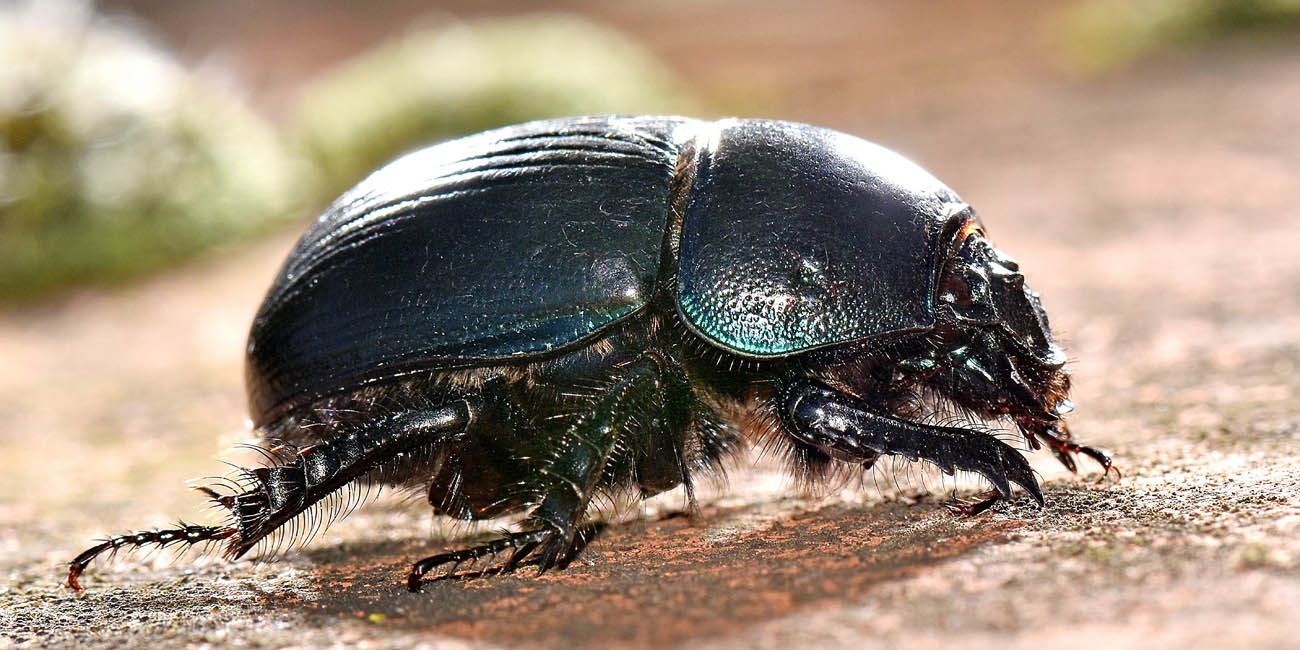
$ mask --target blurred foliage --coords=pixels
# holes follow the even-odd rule
[[[26,300],[66,286],[117,282],[191,257],[211,248],[260,234],[309,205],[323,204],[385,162],[403,152],[445,138],[542,117],[605,112],[689,112],[692,105],[673,78],[652,55],[624,36],[576,17],[549,14],[455,23],[410,32],[310,83],[293,124],[295,141],[307,155],[290,155],[274,128],[238,99],[238,93],[201,72],[186,70],[134,29],[96,16],[87,3],[74,0],[31,0],[22,6],[0,7],[0,303]]]
[[[577,17],[560,14],[536,14],[508,18],[475,20],[413,31],[329,72],[305,90],[297,122],[299,139],[321,170],[331,192],[346,190],[373,169],[404,152],[446,138],[538,118],[593,113],[690,113],[692,105],[670,73],[646,50],[624,35]]]
[[[1148,54],[1165,48],[1194,45],[1242,33],[1253,34],[1265,32],[1300,31],[1300,0],[1084,0],[1067,10],[1064,22],[1066,45],[1073,59],[1084,68],[1099,71],[1121,66]]]
[[[34,2],[29,5],[0,10],[0,301],[24,300],[66,285],[113,282],[174,262],[217,245],[257,233],[292,212],[294,202],[304,197],[300,174],[268,125],[234,98],[230,90],[183,69],[131,29],[96,18],[82,6],[66,3]]]

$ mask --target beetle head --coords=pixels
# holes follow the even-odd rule
[[[1066,355],[1054,340],[1038,294],[1026,285],[1017,263],[990,243],[977,222],[967,219],[957,234],[954,249],[938,281],[935,367],[942,370],[933,373],[927,383],[949,399],[982,415],[1008,415],[1025,426],[1050,426],[1071,407],[1067,398],[1070,380],[1064,369]]]

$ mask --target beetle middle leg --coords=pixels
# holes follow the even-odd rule
[[[957,516],[973,517],[983,513],[1007,497],[997,490],[993,488],[977,499],[969,501],[957,499],[944,505],[949,512]]]
[[[503,553],[510,551],[505,561],[495,566],[486,566],[477,572],[467,575],[506,574],[511,573],[520,566],[538,565],[541,559],[532,553],[549,536],[549,531],[541,529],[508,533],[481,545],[431,556],[414,563],[407,576],[407,588],[413,592],[420,591],[420,584],[430,572],[439,567],[451,565],[439,578],[450,578],[456,575],[456,571],[466,562],[473,564],[486,557],[495,560]],[[565,564],[583,550],[604,528],[604,524],[592,522],[579,528],[568,556],[564,560]]]
[[[626,442],[629,427],[635,429],[657,419],[655,415],[662,409],[665,384],[677,384],[667,378],[670,361],[656,353],[646,353],[616,370],[615,375],[599,391],[589,407],[567,419],[569,423],[552,436],[545,436],[547,450],[529,480],[537,494],[538,504],[525,521],[527,529],[470,549],[431,556],[413,564],[406,580],[408,588],[417,592],[423,576],[436,567],[465,560],[493,556],[512,548],[512,554],[498,570],[505,573],[523,564],[537,565],[540,572],[566,565],[598,529],[582,525],[592,498],[608,477],[608,466]]]
[[[1021,486],[1041,505],[1043,498],[1031,467],[1022,455],[1011,446],[984,432],[960,428],[928,425],[902,420],[877,411],[861,400],[812,380],[799,380],[783,391],[779,411],[789,431],[795,438],[822,450],[833,457],[847,461],[870,459],[879,454],[900,455],[911,459],[931,462],[947,474],[959,470],[976,472],[992,483],[1000,498],[1011,494],[1011,482]]]

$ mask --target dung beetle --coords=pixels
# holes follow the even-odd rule
[[[1032,449],[1045,443],[1070,470],[1080,452],[1112,469],[1104,453],[1072,442],[1064,424],[1070,380],[1037,293],[1027,286],[1016,262],[993,246],[974,210],[926,171],[887,149],[837,131],[796,123],[742,118],[710,122],[677,117],[601,116],[539,121],[493,130],[416,151],[386,165],[336,201],[296,244],[256,314],[246,349],[246,385],[252,420],[265,441],[266,465],[240,471],[229,484],[199,488],[230,516],[221,526],[189,525],[109,537],[70,562],[68,584],[79,591],[78,577],[98,554],[127,548],[221,542],[226,558],[239,558],[282,526],[347,487],[366,482],[423,490],[435,512],[469,521],[523,514],[519,529],[476,547],[415,561],[406,580],[413,591],[434,568],[509,552],[495,569],[505,573],[528,563],[543,571],[568,564],[591,536],[592,497],[616,493],[645,497],[682,485],[693,506],[693,481],[715,471],[749,441],[784,448],[796,478],[813,482],[840,471],[864,471],[885,455],[929,462],[946,473],[974,472],[993,486],[986,499],[953,506],[975,514],[1020,487],[1042,505],[1042,494],[1028,462],[987,423],[1014,425]]]

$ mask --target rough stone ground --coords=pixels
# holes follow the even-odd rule
[[[308,548],[262,564],[132,557],[91,568],[83,598],[62,589],[63,564],[100,534],[198,516],[202,498],[181,488],[185,479],[221,472],[213,457],[243,436],[239,354],[248,320],[291,235],[115,293],[82,294],[0,318],[0,645],[315,647],[767,648],[1298,647],[1291,621],[1300,590],[1300,256],[1296,254],[1300,151],[1300,45],[1276,42],[1266,46],[1233,46],[1148,64],[1110,79],[986,89],[945,110],[933,98],[865,116],[828,100],[793,111],[901,148],[926,164],[979,208],[999,245],[1020,259],[1075,359],[1075,435],[1112,451],[1125,477],[1101,483],[1095,466],[1074,478],[1037,453],[1049,507],[1041,510],[1022,501],[981,517],[954,520],[940,506],[955,486],[915,471],[880,472],[864,488],[817,498],[792,493],[770,466],[736,473],[696,518],[679,516],[672,494],[610,530],[587,551],[586,562],[553,574],[450,580],[409,595],[397,584],[407,561],[471,533],[433,524],[419,502],[385,497],[319,536]]]

